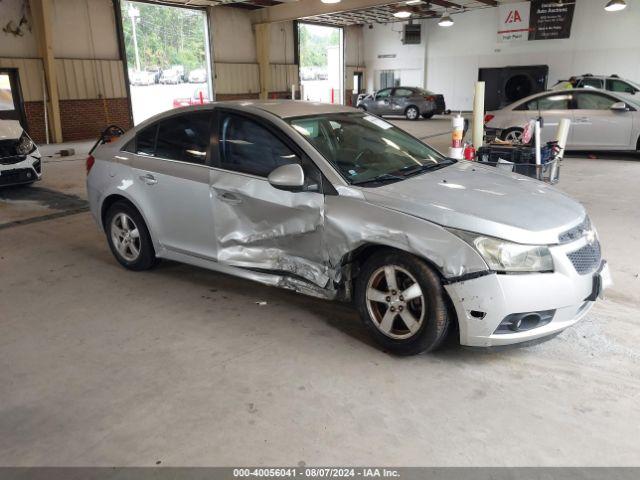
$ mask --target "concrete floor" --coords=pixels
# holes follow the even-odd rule
[[[402,359],[383,353],[372,344],[354,312],[348,306],[322,301],[188,266],[165,262],[155,271],[138,273],[123,270],[113,258],[87,212],[55,217],[85,204],[83,159],[50,159],[45,165],[45,179],[28,194],[12,188],[0,193],[0,466],[50,465],[201,465],[418,465],[571,466],[638,465],[640,454],[640,331],[637,324],[640,301],[640,218],[637,213],[640,161],[615,155],[602,160],[566,159],[559,187],[583,201],[597,226],[617,284],[581,323],[548,342],[536,346],[496,352],[470,350],[451,345],[434,354]],[[447,120],[397,122],[420,136],[448,130]],[[448,136],[432,139],[437,148],[446,148]]]

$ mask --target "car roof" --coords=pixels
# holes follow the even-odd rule
[[[250,100],[240,100],[215,102],[210,105],[221,107],[227,106],[235,108],[242,107],[248,109],[257,109],[265,111],[275,115],[281,118],[288,118],[312,115],[351,112],[358,111],[354,108],[342,105],[298,100]]]
[[[591,88],[571,88],[564,90],[548,90],[541,92],[536,93],[529,96],[516,101],[509,105],[503,108],[507,109],[511,109],[522,104],[534,99],[547,95],[559,95],[580,92],[585,92],[590,93],[597,92],[614,97],[621,101],[625,101],[618,95],[614,92],[601,89]]]
[[[232,109],[260,114],[260,112],[267,112],[283,119],[295,117],[299,117],[337,113],[357,113],[361,111],[351,107],[335,104],[295,100],[267,100],[248,99],[244,100],[239,100],[219,101],[207,103],[200,105],[195,105],[176,108],[159,113],[145,120],[136,126],[135,130],[140,130],[155,122],[180,113],[203,111],[227,107]]]

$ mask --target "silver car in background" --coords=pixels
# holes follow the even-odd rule
[[[366,96],[358,101],[357,107],[380,116],[389,115],[402,115],[411,120],[416,120],[421,117],[428,119],[437,114],[443,114],[446,110],[444,96],[416,87],[394,87],[380,90],[373,94]]]
[[[570,150],[616,150],[629,151],[640,150],[640,103],[618,94],[587,88],[556,91],[549,91],[530,96],[516,102],[500,110],[487,112],[485,119],[487,137],[496,137],[506,140],[520,140],[524,124],[541,116],[543,120],[541,138],[543,142],[554,140],[558,124],[563,117],[572,120],[566,148]]]
[[[551,336],[580,320],[610,283],[608,264],[602,260],[596,232],[582,206],[554,188],[529,178],[472,163],[449,159],[381,118],[347,107],[290,101],[238,101],[175,109],[152,118],[115,140],[99,146],[87,160],[87,187],[91,210],[117,261],[130,270],[145,270],[166,258],[323,298],[353,301],[372,336],[386,349],[402,355],[437,349],[449,331],[455,331],[463,345],[477,346],[505,345]]]

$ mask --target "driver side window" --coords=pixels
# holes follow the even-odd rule
[[[283,165],[297,162],[297,156],[279,139],[268,130],[254,121],[238,115],[226,114],[221,117],[220,146],[220,167],[227,170],[259,176],[266,177],[276,168]]]
[[[390,97],[392,89],[389,88],[389,89],[380,90],[376,95],[376,100],[378,100],[388,98]]]
[[[305,173],[305,185],[309,191],[317,191],[321,184],[321,174],[311,161],[305,158],[300,158],[279,138],[266,127],[253,120],[240,115],[229,113],[222,113],[220,120],[219,150],[220,154],[220,168],[236,172],[249,174],[267,178],[271,172],[282,165],[297,163],[301,165]]]

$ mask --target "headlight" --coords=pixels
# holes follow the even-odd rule
[[[451,229],[449,230],[470,244],[484,259],[491,270],[503,272],[549,272],[554,270],[553,260],[549,249],[545,246],[519,244],[496,238],[459,230]]]
[[[25,131],[20,138],[16,146],[16,152],[20,155],[26,155],[34,151],[36,147],[34,143]]]

